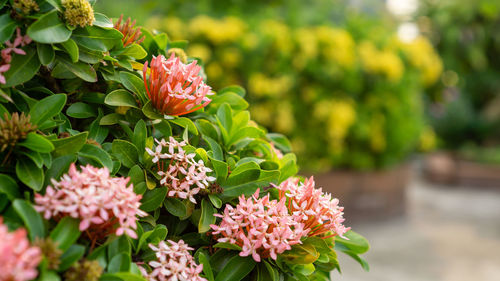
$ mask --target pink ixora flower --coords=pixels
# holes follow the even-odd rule
[[[212,95],[211,88],[203,82],[203,78],[200,74],[201,67],[194,61],[189,64],[184,64],[172,53],[171,57],[167,59],[162,55],[152,58],[148,74],[148,62],[144,63],[143,74],[144,83],[150,100],[153,107],[163,114],[174,116],[183,115],[200,109],[208,105],[211,101],[207,96]]]
[[[41,250],[37,247],[31,246],[26,236],[26,230],[21,228],[16,230],[13,232],[9,232],[7,226],[3,224],[3,219],[0,218],[0,281],[26,281],[35,279],[38,274],[36,268],[42,259]]]
[[[45,219],[52,217],[57,219],[66,216],[80,219],[79,231],[86,231],[90,238],[103,238],[113,232],[120,236],[124,233],[133,238],[138,238],[135,232],[137,216],[147,216],[145,212],[139,209],[141,196],[134,193],[132,184],[128,185],[129,178],[117,177],[111,177],[108,168],[96,168],[89,165],[81,167],[81,172],[78,171],[74,163],[70,166],[68,174],[63,175],[60,181],[52,180],[52,185],[47,187],[45,195],[35,194],[36,210],[44,214]]]
[[[203,160],[195,160],[196,153],[188,153],[182,148],[188,144],[185,141],[179,142],[170,136],[169,141],[154,139],[157,144],[154,150],[146,148],[147,153],[153,157],[152,162],[157,164],[158,174],[161,177],[160,184],[167,187],[169,190],[167,196],[190,200],[191,202],[196,203],[194,196],[202,189],[206,189],[210,182],[216,181],[214,177],[207,175],[213,171],[204,165]]]
[[[287,205],[291,214],[293,215],[295,219],[303,223],[308,232],[308,237],[317,236],[323,238],[328,238],[338,235],[342,237],[350,228],[346,228],[342,223],[344,222],[343,213],[343,207],[338,206],[340,200],[332,198],[330,194],[323,193],[321,188],[316,190],[313,177],[312,177],[299,184],[299,179],[290,178],[277,186],[281,200],[287,200]]]
[[[218,237],[217,241],[235,244],[243,248],[239,256],[247,256],[251,255],[255,261],[260,262],[262,258],[269,258],[276,259],[278,254],[291,249],[292,245],[301,243],[300,239],[308,233],[304,229],[304,225],[288,213],[285,198],[279,201],[275,200],[270,200],[269,194],[262,198],[258,198],[259,194],[258,189],[252,197],[246,198],[242,195],[239,199],[239,203],[235,208],[230,205],[226,205],[223,215],[216,214],[215,216],[223,218],[219,225],[210,225],[213,230],[212,234]]]
[[[33,40],[27,35],[22,36],[19,26],[16,30],[16,37],[13,42],[7,41],[3,43],[8,47],[1,50],[0,53],[2,59],[0,62],[0,84],[6,84],[6,80],[3,73],[7,72],[10,68],[10,63],[12,59],[12,52],[21,55],[26,55],[25,51],[19,48],[24,46],[28,44]]]
[[[194,249],[191,248],[181,240],[177,243],[173,241],[169,240],[167,242],[161,241],[157,247],[151,244],[149,246],[155,253],[157,259],[149,262],[152,270],[149,274],[144,267],[139,267],[140,271],[147,280],[152,281],[206,281],[206,279],[199,276],[203,268],[203,265],[197,265],[189,251]]]

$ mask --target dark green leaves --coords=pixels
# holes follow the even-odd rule
[[[6,13],[0,16],[0,42],[5,42],[5,41],[10,39],[13,34],[17,24],[14,20],[12,20],[9,14],[10,13]]]
[[[69,39],[72,33],[65,25],[60,19],[56,10],[55,10],[46,14],[41,17],[28,28],[27,33],[34,41],[41,43],[60,43],[64,42]]]
[[[140,208],[144,211],[149,212],[154,210],[161,206],[162,203],[167,193],[167,189],[163,187],[159,187],[151,190],[147,190],[144,194],[142,199],[141,200],[141,204]]]
[[[146,91],[143,80],[138,77],[130,72],[122,71],[119,75],[121,83],[125,86],[124,87],[134,93],[138,97],[142,104],[147,104],[145,103],[149,100],[146,96]]]
[[[78,102],[73,104],[67,109],[66,114],[71,117],[76,118],[86,118],[95,117],[96,115],[95,108],[90,105],[82,102]]]
[[[63,217],[59,222],[55,228],[50,232],[50,237],[53,241],[57,243],[59,249],[65,251],[78,239],[80,235],[79,226],[79,220],[69,217]]]
[[[37,152],[46,153],[50,152],[54,149],[54,145],[48,140],[44,137],[35,133],[29,133],[27,137],[23,142],[19,143],[20,146],[23,146]]]
[[[39,59],[42,65],[47,65],[49,64],[54,60],[55,56],[55,52],[51,44],[45,44],[37,43],[37,51]]]
[[[37,53],[35,49],[31,47],[25,47],[24,49],[27,55],[14,54],[12,57],[11,65],[8,71],[4,73],[6,84],[2,87],[10,87],[18,85],[26,82],[30,80],[38,71],[40,67],[40,62]]]
[[[31,121],[34,124],[41,124],[50,118],[60,113],[66,102],[66,98],[67,98],[65,94],[57,94],[45,98],[39,101],[32,107],[30,111]]]
[[[52,154],[55,157],[71,154],[78,152],[83,146],[87,140],[88,132],[83,132],[76,135],[66,138],[59,139],[51,141],[55,145],[55,149]]]
[[[2,193],[6,195],[9,200],[12,200],[16,198],[20,197],[20,193],[18,189],[18,186],[14,179],[9,176],[4,174],[0,174],[0,193]]]
[[[212,205],[208,200],[204,199],[203,199],[201,203],[201,215],[198,226],[198,232],[201,233],[208,232],[206,231],[210,230],[210,225],[215,223],[215,221],[216,217],[214,215],[216,212]]]
[[[100,27],[94,26],[88,26],[83,28],[79,28],[73,31],[72,39],[79,45],[91,50],[105,52],[109,50],[117,43],[118,43],[123,36],[119,30],[113,29],[105,29]]]
[[[130,168],[131,167],[138,163],[138,151],[136,147],[131,143],[127,141],[123,140],[115,139],[117,140],[113,141],[112,148],[113,155],[125,166]]]
[[[74,63],[69,59],[68,59],[63,56],[58,56],[57,61],[59,62],[58,67],[61,67],[87,82],[96,82],[97,80],[97,75],[93,67],[88,64],[81,62]]]
[[[16,212],[23,221],[29,233],[29,236],[32,241],[34,241],[36,237],[41,238],[45,237],[45,228],[41,217],[39,213],[35,210],[31,204],[24,200],[16,199],[13,203],[13,207]]]
[[[251,272],[257,263],[250,257],[241,257],[238,255],[233,256],[216,276],[215,281],[237,281],[241,280]]]
[[[44,180],[44,174],[42,169],[38,167],[32,160],[28,158],[22,157],[17,160],[16,167],[16,174],[20,181],[29,187],[36,191],[40,191],[42,187]]]
[[[137,108],[137,104],[135,99],[134,96],[127,91],[122,89],[118,89],[109,93],[106,97],[104,102],[109,105],[114,106],[124,106],[133,107]]]

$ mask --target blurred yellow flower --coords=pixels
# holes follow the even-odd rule
[[[275,107],[276,115],[275,123],[275,127],[277,131],[285,134],[289,133],[294,129],[295,125],[295,120],[294,118],[292,105],[287,101],[283,101],[278,104],[280,105]]]
[[[374,43],[369,41],[362,41],[358,47],[358,51],[361,61],[363,67],[366,72],[374,74],[379,74],[383,75],[393,82],[398,82],[401,78],[404,73],[404,67],[403,63],[398,55],[394,51],[388,50],[378,50]]]
[[[319,26],[321,27],[316,27],[313,31],[319,43],[319,48],[323,56],[329,61],[336,62],[341,66],[347,68],[351,68],[355,60],[355,43],[351,35],[346,31],[342,29],[334,28],[326,26]]]
[[[211,50],[206,45],[198,43],[194,43],[196,44],[190,44],[186,52],[190,55],[189,56],[201,58],[204,63],[208,63],[211,57]]]
[[[206,38],[214,44],[217,45],[224,43],[237,41],[244,33],[246,29],[246,25],[243,21],[236,17],[227,17],[220,20],[216,19],[203,15],[193,18],[189,23],[188,28],[190,33],[195,36],[202,36]]]
[[[285,95],[290,90],[292,83],[291,77],[285,75],[278,77],[273,78],[269,77],[262,73],[255,73],[250,75],[249,80],[249,85],[248,85],[250,93],[258,97],[266,96],[270,96],[277,97]]]
[[[333,99],[321,102],[316,105],[314,113],[315,117],[326,122],[326,132],[329,142],[330,150],[335,154],[342,153],[344,141],[347,135],[349,130],[356,120],[356,111],[354,107],[354,102],[350,99],[338,100],[340,99]]]
[[[443,69],[443,65],[441,59],[434,49],[432,45],[426,37],[420,36],[410,42],[406,42],[398,41],[401,48],[408,58],[411,64],[420,70],[421,74],[422,82],[427,86],[434,84],[438,80],[442,73]]]
[[[436,147],[437,143],[437,137],[432,127],[428,126],[426,126],[423,130],[420,136],[420,143],[419,147],[421,151],[426,152],[433,150]]]

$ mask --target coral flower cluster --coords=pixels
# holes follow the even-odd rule
[[[7,226],[3,224],[3,220],[1,217],[0,220],[0,280],[11,281],[26,281],[35,279],[38,273],[36,269],[42,258],[40,248],[31,246],[26,236],[26,230],[21,228],[20,228],[13,232],[9,232]]]
[[[262,258],[269,258],[276,259],[278,254],[291,249],[292,245],[301,243],[301,238],[307,234],[304,224],[299,221],[293,216],[289,214],[284,197],[281,201],[274,200],[270,200],[269,194],[264,197],[259,199],[259,189],[255,194],[247,199],[242,195],[239,199],[239,203],[235,208],[228,204],[225,209],[223,215],[215,214],[222,219],[219,225],[211,225],[213,230],[212,234],[218,237],[217,241],[235,244],[243,248],[239,256],[247,256],[251,255],[255,261],[260,262]]]
[[[158,174],[161,177],[160,184],[169,188],[168,197],[176,197],[184,199],[189,199],[191,202],[196,203],[194,195],[198,194],[201,189],[206,189],[210,182],[216,181],[214,177],[206,175],[213,171],[204,165],[203,160],[195,161],[196,153],[186,153],[183,147],[187,145],[186,141],[178,142],[171,136],[168,141],[161,139],[161,141],[155,140],[157,144],[154,151],[146,147],[147,153],[153,157],[152,162],[157,164]]]
[[[155,253],[157,260],[154,260],[148,263],[153,268],[152,272],[148,273],[143,267],[139,267],[144,277],[145,277],[150,281],[180,281],[184,280],[195,281],[206,281],[206,279],[199,276],[199,275],[203,268],[203,265],[197,265],[189,251],[194,249],[185,244],[183,240],[181,240],[177,243],[173,241],[169,240],[167,242],[161,241],[157,247],[151,244],[149,246]]]
[[[322,189],[316,189],[313,177],[312,177],[299,184],[299,179],[291,178],[278,185],[280,200],[287,200],[287,205],[294,218],[304,224],[304,228],[309,229],[308,236],[318,236],[322,238],[332,237],[337,235],[341,236],[350,229],[345,227],[342,223],[344,222],[343,213],[343,207],[338,206],[339,200],[326,193],[322,192]]]
[[[138,238],[135,232],[137,219],[137,215],[146,216],[145,212],[139,209],[141,196],[134,193],[132,184],[128,185],[129,178],[117,177],[111,177],[108,168],[96,168],[89,165],[81,167],[81,173],[77,170],[74,163],[69,167],[69,173],[62,176],[60,181],[52,180],[52,185],[47,187],[45,195],[35,194],[36,210],[43,213],[46,219],[53,217],[57,219],[66,216],[81,219],[79,227],[80,231],[86,231],[90,238],[102,238],[115,231],[116,235],[126,234],[133,238]]]
[[[139,44],[145,39],[145,36],[142,36],[142,33],[139,28],[134,28],[136,23],[136,20],[135,20],[131,22],[131,18],[129,17],[125,22],[121,22],[123,21],[123,16],[122,14],[116,23],[114,23],[114,28],[120,31],[123,35],[122,42],[123,42],[123,46],[126,47],[134,43]]]
[[[33,40],[27,35],[22,36],[19,26],[16,30],[16,37],[13,42],[9,40],[5,42],[6,48],[0,51],[2,60],[0,62],[0,84],[6,84],[6,80],[3,73],[7,72],[10,68],[10,64],[12,59],[12,52],[21,55],[26,55],[26,52],[20,48],[28,44]]]
[[[152,58],[148,76],[148,62],[144,63],[143,73],[144,83],[150,100],[153,107],[163,114],[174,116],[183,115],[200,109],[208,105],[211,101],[207,96],[212,95],[211,87],[205,84],[200,73],[201,68],[195,60],[189,64],[184,64],[173,52],[168,60],[162,55]]]

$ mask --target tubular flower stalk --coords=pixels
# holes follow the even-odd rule
[[[123,35],[122,42],[123,42],[123,46],[126,47],[132,44],[139,44],[143,42],[145,38],[142,34],[139,28],[134,28],[136,23],[136,19],[131,22],[131,20],[130,16],[125,22],[121,22],[123,21],[123,13],[115,24],[114,22],[114,28],[120,31]]]
[[[9,232],[7,226],[3,224],[3,220],[1,217],[0,220],[0,280],[13,281],[22,281],[33,280],[38,274],[36,269],[42,258],[40,249],[37,247],[31,246],[26,236],[27,234],[26,230],[21,228],[13,232]]]
[[[72,26],[78,26],[83,27],[93,25],[94,19],[95,21],[94,13],[93,9],[90,3],[86,0],[63,0],[61,2],[65,9],[64,13],[65,21]]]
[[[187,65],[183,63],[173,53],[168,60],[162,55],[153,58],[150,65],[150,74],[147,76],[148,68],[148,62],[145,63],[143,70],[143,77],[146,90],[153,107],[157,109],[160,113],[167,115],[176,116],[187,114],[200,109],[208,105],[212,101],[207,96],[212,95],[211,88],[203,82],[203,78],[200,74],[201,67],[194,61]]]
[[[111,177],[108,168],[96,168],[89,165],[82,167],[82,172],[78,172],[74,163],[69,167],[69,173],[62,176],[59,182],[52,179],[52,184],[47,187],[45,195],[35,194],[36,210],[44,214],[45,220],[53,217],[58,218],[69,216],[80,219],[79,229],[86,232],[93,242],[115,232],[118,236],[125,233],[132,238],[138,238],[134,230],[137,226],[137,216],[147,216],[145,212],[139,209],[141,196],[134,193],[132,183],[128,187],[129,178],[117,177]]]
[[[342,223],[344,222],[343,213],[343,207],[338,206],[340,200],[332,198],[330,194],[323,193],[321,188],[316,190],[313,176],[302,183],[297,179],[291,178],[285,181],[278,186],[280,200],[286,200],[289,211],[294,216],[295,220],[299,221],[304,224],[304,228],[308,230],[307,237],[317,236],[324,239],[335,236],[342,236],[351,228],[346,228]]]

